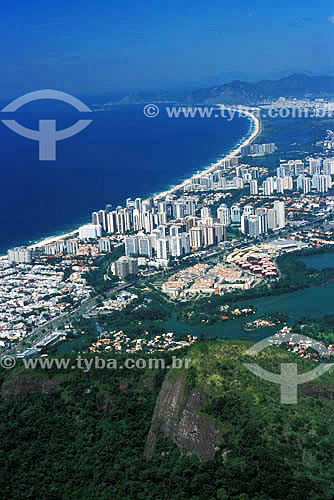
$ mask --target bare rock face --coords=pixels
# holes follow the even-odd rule
[[[3,398],[9,400],[14,398],[20,395],[34,393],[34,392],[47,393],[52,389],[58,386],[59,382],[55,379],[43,379],[34,374],[31,374],[27,369],[17,375],[5,385],[2,385],[0,393]]]
[[[218,425],[215,420],[209,417],[200,415],[200,408],[206,402],[207,398],[204,392],[200,388],[195,388],[189,391],[186,390],[184,379],[170,380],[166,376],[157,400],[149,433],[147,439],[144,456],[149,458],[153,455],[156,439],[156,432],[160,431],[173,440],[180,450],[183,455],[188,455],[195,454],[201,461],[206,461],[214,458],[216,446],[220,440],[220,430]]]

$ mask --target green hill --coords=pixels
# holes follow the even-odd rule
[[[0,461],[0,486],[3,499],[50,499],[54,500],[97,499],[152,499],[203,500],[207,499],[270,500],[278,499],[299,500],[329,500],[333,498],[334,394],[333,370],[314,381],[298,388],[298,405],[280,405],[280,387],[254,376],[242,365],[246,358],[241,356],[251,344],[243,342],[203,341],[181,352],[160,353],[167,366],[163,369],[140,369],[116,370],[110,369],[74,370],[25,370],[19,365],[12,372],[1,370],[0,431],[1,446]],[[314,368],[313,364],[278,348],[267,348],[256,360],[265,369],[279,373],[281,362],[297,362],[299,373]],[[170,369],[172,355],[192,360],[189,369]]]

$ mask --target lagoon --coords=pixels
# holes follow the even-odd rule
[[[247,322],[256,319],[264,314],[274,312],[279,312],[288,314],[289,318],[289,325],[304,317],[311,318],[319,318],[325,315],[334,314],[334,284],[333,282],[277,296],[271,296],[254,299],[243,300],[240,304],[235,303],[233,306],[250,304],[256,307],[256,313],[250,316],[215,324],[211,326],[202,325],[189,325],[178,320],[175,315],[168,321],[165,324],[166,331],[182,334],[188,333],[193,335],[209,337],[212,338],[216,337],[221,338],[225,337],[234,338],[247,338],[256,340],[264,338],[274,333],[279,330],[280,326],[262,328],[249,332],[245,331],[242,327]]]
[[[310,268],[314,268],[318,270],[322,270],[328,268],[334,268],[334,252],[328,252],[324,253],[318,254],[304,257],[297,259],[302,262],[306,265],[306,266]]]

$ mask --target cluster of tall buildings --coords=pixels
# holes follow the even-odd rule
[[[263,181],[262,186],[262,194],[265,196],[269,196],[275,193],[283,193],[287,190],[293,190],[294,184],[292,176],[280,177],[275,176],[273,177],[269,177]],[[251,193],[251,188],[249,193],[254,194],[254,193]],[[256,192],[255,194],[259,194]]]
[[[222,213],[218,212],[217,218],[212,216],[210,207],[203,207],[199,218],[196,214],[197,203],[194,198],[186,196],[178,199],[168,198],[164,201],[154,201],[152,197],[145,201],[138,197],[134,200],[127,199],[125,207],[118,206],[115,210],[101,210],[92,214],[92,224],[88,226],[99,227],[108,233],[125,234],[125,256],[130,257],[143,257],[167,260],[171,257],[181,257],[203,247],[216,244],[224,240],[225,236],[225,226],[229,224],[229,218],[224,217]]]
[[[146,200],[139,198],[132,200],[128,198],[126,201],[126,207],[118,206],[115,210],[107,209],[92,213],[92,226],[101,226],[103,231],[111,234],[115,233],[124,234],[130,232],[146,231],[144,233],[150,233],[159,226],[166,224],[168,219],[173,218],[178,219],[182,219],[188,216],[194,216],[196,209],[196,202],[192,198],[154,202],[152,197]]]
[[[193,250],[196,250],[206,246],[216,244],[224,240],[225,234],[225,227],[215,219],[208,217],[200,219],[194,217],[187,221],[188,229],[182,225],[160,226],[154,230],[149,234],[140,233],[136,235],[125,237],[125,252],[126,256],[142,256],[150,258],[155,257],[158,259],[166,260],[172,257],[181,257],[188,254]]]
[[[217,209],[217,217],[220,223],[222,223],[224,227],[233,224],[241,226],[241,232],[252,237],[256,237],[262,234],[266,233],[270,230],[280,229],[285,227],[285,206],[283,201],[275,201],[272,208],[255,208],[251,205],[245,205],[242,210],[239,205],[236,204],[231,206],[230,208],[223,204]]]
[[[30,264],[33,262],[34,253],[31,249],[24,247],[16,247],[8,250],[8,260],[10,264],[19,264],[23,263]]]
[[[228,190],[241,189],[244,187],[244,182],[242,178],[237,175],[231,178],[227,177],[225,170],[221,169],[217,169],[214,173],[204,175],[200,175],[192,177],[191,182],[185,186],[185,191],[206,191],[216,189]]]
[[[254,155],[263,156],[266,154],[270,154],[274,153],[277,149],[277,146],[273,143],[269,143],[267,144],[250,144],[241,148],[241,155],[243,156]]]
[[[218,206],[217,213],[217,217],[219,221],[219,222],[225,226],[227,226],[231,224],[240,224],[241,220],[241,210],[239,205],[232,205],[230,209],[226,204],[221,204],[219,208]]]
[[[72,238],[67,240],[54,242],[52,243],[46,244],[43,248],[45,254],[50,256],[65,253],[69,255],[78,255],[82,246],[82,242],[80,238]],[[100,253],[110,253],[113,248],[112,240],[108,237],[100,237],[97,242],[97,247]]]
[[[113,271],[115,275],[123,279],[130,275],[136,275],[138,272],[138,263],[137,259],[125,256],[121,256],[113,265]]]
[[[327,193],[332,187],[332,175],[334,175],[334,158],[309,158],[307,166],[304,171],[299,174],[296,181],[296,185],[297,189],[305,194],[309,193],[313,190],[320,193]]]
[[[258,208],[254,209],[254,207],[250,205],[245,205],[241,218],[241,232],[252,237],[257,237],[262,234],[266,233],[270,230],[281,229],[285,227],[285,206],[283,201],[274,201],[273,207],[268,209],[266,208]]]
[[[290,160],[286,163],[282,163],[276,170],[276,176],[266,178],[262,184],[262,195],[269,196],[275,193],[282,193],[296,189],[304,194],[308,194],[312,191],[320,193],[327,193],[332,187],[332,175],[334,175],[334,158],[309,158],[306,165],[302,160]],[[257,195],[259,191],[257,180],[254,180],[249,183],[251,195]]]

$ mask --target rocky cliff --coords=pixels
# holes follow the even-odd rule
[[[215,420],[209,417],[201,415],[200,411],[207,398],[203,390],[199,388],[187,389],[184,377],[174,378],[166,376],[158,397],[153,415],[152,422],[147,439],[144,456],[148,458],[152,457],[156,441],[157,432],[161,432],[166,436],[173,440],[180,450],[182,455],[188,455],[195,454],[202,461],[213,459],[215,454],[215,449],[220,439],[220,432],[219,427]]]

